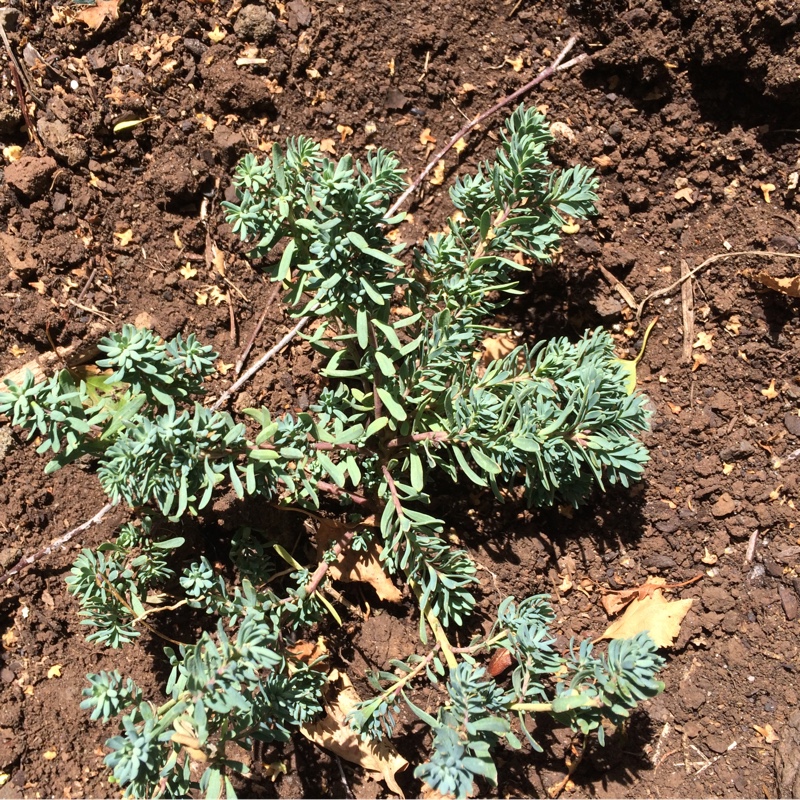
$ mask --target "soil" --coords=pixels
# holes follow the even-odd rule
[[[798,796],[800,657],[798,634],[798,459],[800,455],[798,299],[766,288],[753,275],[798,275],[796,259],[729,255],[750,250],[800,254],[800,200],[794,190],[800,165],[800,28],[793,0],[609,0],[542,3],[403,0],[310,0],[248,5],[235,1],[101,0],[90,26],[76,19],[89,7],[11,0],[0,19],[32,82],[27,110],[42,146],[29,140],[6,55],[0,75],[0,139],[4,148],[22,147],[21,160],[5,149],[0,178],[0,375],[60,346],[90,348],[100,335],[125,323],[150,324],[163,336],[194,331],[232,365],[265,307],[267,321],[255,344],[262,352],[291,327],[257,264],[246,260],[219,211],[237,158],[299,133],[327,140],[338,155],[377,144],[396,150],[413,176],[430,156],[422,131],[443,143],[471,117],[534,77],[575,33],[589,59],[547,81],[527,98],[558,124],[554,160],[597,166],[602,182],[599,214],[565,239],[559,260],[534,276],[504,319],[528,340],[603,326],[615,332],[622,356],[638,353],[645,324],[659,316],[637,373],[652,403],[651,461],[645,481],[631,490],[599,494],[580,511],[526,509],[441,485],[441,498],[460,537],[482,567],[482,612],[507,595],[553,591],[560,639],[599,635],[607,625],[597,587],[634,587],[656,574],[674,585],[701,576],[672,595],[695,599],[662,675],[667,686],[604,751],[592,745],[567,792],[576,797]],[[110,727],[91,722],[78,705],[86,671],[118,668],[157,698],[166,672],[161,643],[148,634],[119,653],[86,644],[76,603],[63,584],[78,548],[106,541],[127,515],[118,508],[100,524],[0,588],[0,774],[10,776],[0,797],[103,797],[112,793],[101,758]],[[105,502],[94,475],[77,466],[45,477],[43,460],[5,427],[0,429],[0,572],[94,514]],[[386,785],[300,739],[259,759],[287,762],[288,774],[272,783],[258,766],[242,793],[252,796],[386,797]],[[418,647],[413,605],[390,606],[368,596],[377,614],[332,638],[333,660],[356,677]],[[297,339],[238,394],[234,407],[304,408],[316,392],[315,360]],[[503,797],[540,796],[565,775],[571,737],[541,721],[542,755],[499,752],[500,786],[479,791]],[[501,119],[495,116],[470,136],[466,151],[448,156],[444,185],[426,185],[409,207],[415,218],[403,231],[408,242],[441,225],[447,213],[447,184],[491,154]],[[677,287],[645,304],[641,322],[612,284],[620,282],[638,303],[716,254],[728,254],[692,276],[694,333],[685,348],[682,291]],[[221,501],[196,526],[207,542],[264,511]],[[412,764],[423,757],[426,741],[405,716],[395,745]],[[409,769],[398,780],[412,797],[421,790]],[[367,596],[347,589],[356,605]],[[221,374],[215,392],[231,383]]]

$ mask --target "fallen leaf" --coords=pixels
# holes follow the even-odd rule
[[[772,501],[777,501],[780,497],[781,489],[783,488],[783,484],[781,484],[769,493],[769,499]]]
[[[578,233],[580,229],[579,224],[570,218],[568,222],[561,226],[562,232],[568,235],[572,235]]]
[[[304,640],[299,640],[292,645],[287,647],[288,652],[306,664],[310,664],[329,653],[324,641],[324,639],[321,635],[315,642]]]
[[[61,677],[61,671],[62,667],[59,663],[50,667],[47,672],[47,678],[51,679],[55,677]]]
[[[517,343],[509,334],[502,334],[485,338],[482,342],[483,353],[482,361],[486,366],[492,361],[500,359],[512,352],[517,347]]]
[[[262,763],[262,772],[263,776],[270,779],[274,783],[280,776],[288,773],[288,767],[286,762],[276,761],[277,762]]]
[[[776,382],[774,378],[772,378],[769,385],[766,389],[761,389],[760,392],[764,397],[771,400],[776,398],[780,394],[779,390],[776,390],[775,385]]]
[[[195,301],[198,306],[207,306],[208,302],[209,296],[207,292],[198,289],[195,293],[196,299]]]
[[[191,262],[187,262],[179,271],[182,277],[186,279],[191,279],[197,275],[197,269],[191,266]]]
[[[217,369],[220,374],[224,376],[230,371],[230,369],[234,367],[234,363],[225,363],[220,359],[217,363]]]
[[[393,56],[387,64],[388,69],[390,77],[395,75],[395,60]]]
[[[717,563],[718,559],[718,556],[710,552],[707,547],[704,547],[704,554],[701,558],[702,563],[711,566]]]
[[[454,143],[453,148],[457,154],[461,154],[467,147],[467,143],[465,139],[461,137]]]
[[[112,235],[119,240],[120,247],[126,247],[130,242],[133,236],[132,228],[122,232],[116,232]]]
[[[595,157],[592,159],[594,163],[596,163],[600,169],[606,169],[612,165],[612,159],[607,155],[603,154],[603,155]]]
[[[728,475],[734,470],[735,466],[734,464],[728,463],[724,463],[723,461],[723,474],[727,476]]]
[[[56,758],[58,753],[54,750],[48,750],[43,753],[43,758],[46,760],[52,760]]]
[[[469,82],[465,82],[459,89],[459,94],[467,94],[476,91],[477,87]]]
[[[667,401],[667,404],[673,414],[678,415],[682,412],[682,408],[680,405]]]
[[[326,716],[317,722],[300,727],[301,733],[309,740],[352,763],[357,764],[370,772],[377,773],[386,783],[390,791],[404,798],[404,794],[397,783],[395,776],[397,772],[407,767],[408,763],[388,741],[364,741],[358,733],[352,729],[346,720],[346,716],[361,700],[348,676],[333,669],[329,677],[328,686],[333,696],[325,705]]]
[[[669,601],[664,598],[663,589],[655,578],[635,591],[639,594],[634,597],[621,617],[609,626],[600,638],[615,639],[630,638],[646,631],[658,647],[669,647],[680,632],[681,622],[692,606],[693,598]],[[650,590],[648,596],[642,597],[640,591],[646,587]]]
[[[759,187],[764,197],[764,199],[767,204],[771,204],[770,194],[776,190],[776,186],[771,183],[762,183]]]
[[[202,112],[195,114],[198,121],[208,130],[212,132],[218,123],[213,118]]]
[[[426,127],[421,133],[419,138],[421,145],[435,144],[437,140],[435,137],[431,136],[431,129]]]
[[[506,58],[504,62],[510,64],[515,72],[519,72],[523,69],[524,63],[521,55],[514,59]]]
[[[224,40],[227,34],[226,31],[222,30],[219,25],[215,25],[214,29],[207,34],[209,39],[214,43],[218,43]]]
[[[686,186],[673,194],[674,199],[684,199],[687,203],[692,204],[695,202],[693,198],[693,190],[690,186]]]
[[[10,348],[11,353],[15,358],[19,358],[21,356],[25,353],[25,349],[13,343]]]
[[[552,136],[565,139],[570,142],[574,142],[576,137],[574,132],[570,126],[561,121],[556,121],[551,124],[549,129]]]
[[[766,743],[771,744],[781,740],[774,730],[771,725],[767,723],[763,726],[753,724],[753,728],[764,738]]]
[[[23,154],[23,151],[21,147],[17,145],[11,145],[13,146],[4,147],[2,153],[4,158],[7,162],[12,163],[21,159]]]
[[[336,127],[337,132],[340,134],[340,140],[343,144],[347,137],[353,135],[353,129],[348,126],[339,124]]]
[[[712,342],[714,334],[710,334],[703,331],[700,331],[697,336],[697,341],[693,345],[693,350],[701,347],[708,351],[712,350]]]
[[[442,158],[437,164],[433,171],[433,174],[429,181],[430,184],[436,186],[440,185],[444,182],[445,164],[444,160]]]
[[[183,250],[183,244],[180,238],[178,230],[174,230],[173,238],[176,246],[179,250]]]
[[[97,0],[96,4],[89,6],[82,6],[81,10],[73,17],[74,21],[80,22],[86,25],[93,30],[98,30],[107,19],[111,21],[118,19],[119,15],[119,6],[120,0]]]
[[[1,639],[3,645],[6,650],[11,650],[13,646],[18,640],[18,638],[13,627],[11,627],[0,636],[0,641]]]
[[[738,315],[732,315],[724,327],[726,331],[730,333],[735,336],[738,336],[740,331],[741,325],[740,319]]]
[[[691,371],[693,372],[697,370],[701,365],[705,365],[709,362],[705,353],[700,352],[693,354],[693,363]]]
[[[328,153],[336,156],[335,144],[335,140],[331,138],[325,138],[320,141],[320,151],[324,153]]]
[[[402,594],[387,575],[382,566],[380,558],[381,548],[377,543],[371,542],[365,551],[355,551],[351,548],[340,554],[336,562],[329,567],[328,573],[332,579],[344,582],[366,582],[374,588],[379,598],[386,601],[398,603],[402,601]],[[345,532],[343,526],[333,520],[322,520],[317,528],[317,542],[318,555],[321,560],[330,544],[339,540]]]
[[[42,295],[46,295],[47,288],[43,281],[39,280],[40,281],[30,282],[28,285],[35,289],[38,294]]]
[[[800,276],[775,278],[765,273],[751,275],[752,279],[771,289],[792,297],[800,297]]]

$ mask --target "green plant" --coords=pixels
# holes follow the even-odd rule
[[[391,734],[400,698],[434,729],[432,756],[414,774],[443,793],[466,796],[475,777],[496,778],[490,749],[501,740],[519,747],[510,723],[516,717],[532,746],[524,715],[544,711],[584,733],[602,734],[601,717],[619,722],[635,705],[663,688],[653,677],[663,663],[648,636],[611,644],[605,656],[595,656],[588,641],[564,656],[555,651],[549,629],[553,615],[542,596],[502,602],[493,632],[463,648],[452,647],[445,629],[467,626],[474,606],[475,565],[465,551],[453,548],[444,534],[445,521],[429,513],[428,479],[434,472],[489,488],[501,502],[518,487],[528,504],[581,503],[594,486],[627,485],[641,477],[648,454],[635,435],[647,427],[643,398],[626,390],[626,374],[605,331],[522,346],[485,367],[476,351],[494,313],[518,290],[515,278],[526,258],[545,262],[557,245],[564,218],[591,214],[595,183],[588,169],[553,170],[546,154],[550,138],[541,115],[521,107],[511,116],[495,160],[457,182],[450,193],[457,213],[406,260],[388,234],[404,217],[385,217],[390,200],[404,185],[396,157],[380,148],[368,153],[365,166],[347,156],[333,163],[307,138],[291,140],[262,163],[247,155],[235,172],[240,202],[224,204],[232,228],[262,257],[283,243],[281,258],[267,266],[295,316],[310,315],[317,323],[308,340],[325,357],[324,384],[308,413],[273,416],[268,409],[246,409],[247,425],[199,403],[203,383],[213,372],[214,353],[191,337],[163,342],[152,332],[127,326],[102,341],[104,375],[85,380],[64,372],[39,385],[30,377],[0,395],[0,411],[41,440],[38,452],[54,452],[48,471],[88,455],[97,459],[99,480],[112,501],[153,509],[171,520],[201,511],[221,487],[305,509],[327,508],[349,514],[350,524],[317,567],[276,574],[266,544],[244,531],[231,549],[239,584],[232,587],[203,557],[178,577],[185,605],[202,610],[218,621],[198,642],[166,649],[173,668],[166,703],[156,708],[115,672],[92,675],[84,704],[95,718],[121,717],[121,733],[108,741],[114,779],[135,796],[184,794],[195,786],[211,797],[234,794],[229,774],[247,767],[229,756],[229,744],[280,741],[320,711],[324,671],[291,655],[286,637],[336,612],[323,594],[328,566],[342,550],[379,544],[385,570],[409,585],[420,607],[420,639],[429,649],[373,677],[378,695],[358,706],[350,721],[366,738]],[[174,590],[177,539],[157,540],[148,517],[96,551],[83,550],[68,581],[98,642],[117,647],[135,638],[166,592]],[[423,672],[432,681],[446,680],[447,699],[435,717],[412,705],[405,688]],[[502,649],[516,663],[509,688],[487,677],[478,659]],[[192,758],[205,764],[199,784],[189,771]]]

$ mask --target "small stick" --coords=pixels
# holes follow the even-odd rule
[[[43,153],[45,149],[28,112],[25,97],[25,91],[22,84],[21,69],[13,52],[4,27],[0,20],[0,36],[2,39],[9,58],[9,66],[12,76],[21,111],[30,137],[38,146]]]
[[[461,138],[487,118],[499,110],[508,105],[562,69],[566,69],[586,59],[588,55],[581,55],[565,64],[561,63],[577,41],[577,36],[572,36],[552,64],[541,72],[533,79],[514,92],[505,97],[493,106],[476,117],[455,134],[449,141],[432,159],[418,176],[399,197],[387,212],[386,217],[391,218],[399,209],[444,156]]]
[[[682,283],[681,288],[683,331],[683,357],[686,362],[691,362],[694,336],[694,299],[692,281],[687,279]],[[680,264],[682,278],[688,276],[689,270],[688,263],[682,258]]]
[[[281,284],[276,283],[273,287],[269,295],[266,300],[264,309],[253,330],[234,368],[234,376],[238,377],[242,370],[245,362],[254,344],[255,339],[261,330],[265,321],[268,312],[272,306],[275,300]]]
[[[623,283],[616,278],[606,267],[597,262],[596,266],[612,288],[616,290],[631,309],[636,310],[637,306],[635,299],[631,293]]]
[[[269,361],[273,357],[286,347],[294,338],[310,321],[310,317],[306,316],[301,318],[293,328],[275,345],[269,350],[251,367],[230,387],[224,392],[211,407],[212,410],[217,410],[245,383]]]
[[[229,309],[230,331],[230,337],[231,343],[235,346],[237,343],[237,330],[235,314],[233,302],[230,289],[227,294],[227,301]]]
[[[107,503],[104,507],[99,510],[93,517],[75,528],[54,540],[47,546],[35,553],[24,557],[12,568],[0,577],[0,586],[6,583],[23,569],[31,564],[52,553],[53,551],[69,542],[75,536],[101,521],[106,514],[115,506],[111,503]]]
[[[669,294],[674,290],[707,266],[720,259],[741,256],[775,257],[795,259],[793,258],[800,258],[800,254],[787,253],[770,251],[758,251],[750,250],[748,251],[740,251],[717,254],[708,258],[708,259],[666,288],[658,290],[645,297],[637,307],[636,320],[639,321],[645,305],[652,300]]]

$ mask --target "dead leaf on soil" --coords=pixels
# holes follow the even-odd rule
[[[465,139],[461,136],[455,143],[453,147],[457,154],[461,154],[467,147],[467,143]]]
[[[695,202],[693,198],[693,190],[690,186],[686,186],[673,194],[674,199],[684,199],[687,203],[692,204]]]
[[[227,36],[227,32],[221,29],[217,23],[212,31],[207,33],[208,38],[215,44],[221,42]]]
[[[513,351],[517,346],[517,342],[508,334],[500,334],[498,335],[485,338],[482,342],[483,353],[482,360],[483,364],[487,365],[492,361],[501,359]]]
[[[333,669],[330,675],[328,684],[332,697],[325,705],[326,716],[317,722],[305,725],[300,729],[302,734],[311,741],[352,763],[356,764],[371,772],[375,773],[386,782],[389,790],[404,798],[404,794],[397,783],[395,776],[397,772],[407,767],[408,763],[389,742],[364,741],[357,732],[352,729],[346,720],[346,716],[361,700],[348,676]]]
[[[119,247],[126,247],[130,242],[133,236],[132,229],[128,229],[122,232],[116,232],[112,235],[119,240]]]
[[[62,664],[57,664],[50,667],[47,672],[47,678],[50,679],[57,677],[61,677]]]
[[[118,19],[119,15],[119,8],[120,0],[97,0],[96,4],[91,6],[83,6],[79,12],[73,18],[73,20],[83,23],[93,30],[98,30],[107,19],[111,21]]]
[[[381,548],[372,541],[366,551],[357,552],[349,548],[339,556],[338,561],[330,566],[328,573],[332,579],[344,582],[362,582],[370,584],[382,600],[398,603],[402,601],[402,594],[386,574],[381,564],[380,558]],[[332,520],[323,520],[319,525],[317,531],[317,542],[318,556],[320,560],[331,543],[339,540],[345,532],[344,527]]]
[[[752,279],[771,289],[792,297],[800,297],[800,276],[775,278],[765,273],[749,275]]]
[[[771,198],[770,196],[772,192],[776,191],[776,186],[771,183],[762,183],[759,187],[764,197],[764,199],[767,204],[771,204]]]
[[[697,341],[691,346],[695,349],[702,347],[707,351],[711,350],[713,345],[712,344],[714,335],[703,331],[702,331],[697,334]]]
[[[669,601],[664,598],[663,591],[667,587],[661,578],[653,578],[646,585],[619,593],[620,597],[629,593],[629,603],[623,615],[608,627],[600,639],[615,639],[630,638],[646,631],[658,647],[669,647],[680,632],[681,622],[691,607],[693,599]],[[602,598],[605,607],[607,598]]]
[[[697,370],[701,365],[706,365],[708,361],[706,354],[702,352],[698,352],[693,354],[693,363],[691,371],[693,372]]]
[[[334,139],[330,138],[323,138],[320,143],[320,151],[324,153],[328,153],[335,156],[336,154],[335,143]]]
[[[337,132],[340,134],[340,140],[343,144],[347,137],[353,135],[353,130],[350,126],[338,124],[336,127]]]
[[[46,760],[52,760],[56,758],[58,753],[54,750],[48,750],[43,753],[43,758]]]
[[[766,743],[771,744],[780,741],[780,737],[776,733],[770,724],[767,723],[763,726],[753,724],[753,728],[764,738]]]
[[[433,171],[433,174],[429,181],[430,184],[436,186],[440,185],[444,182],[445,164],[444,160],[442,158],[437,164]]]
[[[780,391],[775,388],[776,379],[772,378],[767,388],[760,390],[760,393],[766,398],[772,400],[779,396]]]
[[[506,58],[504,62],[510,64],[515,72],[519,72],[523,69],[524,63],[521,55],[514,59]]]
[[[437,140],[435,137],[431,136],[431,129],[426,127],[421,133],[419,138],[421,145],[435,144]]]

